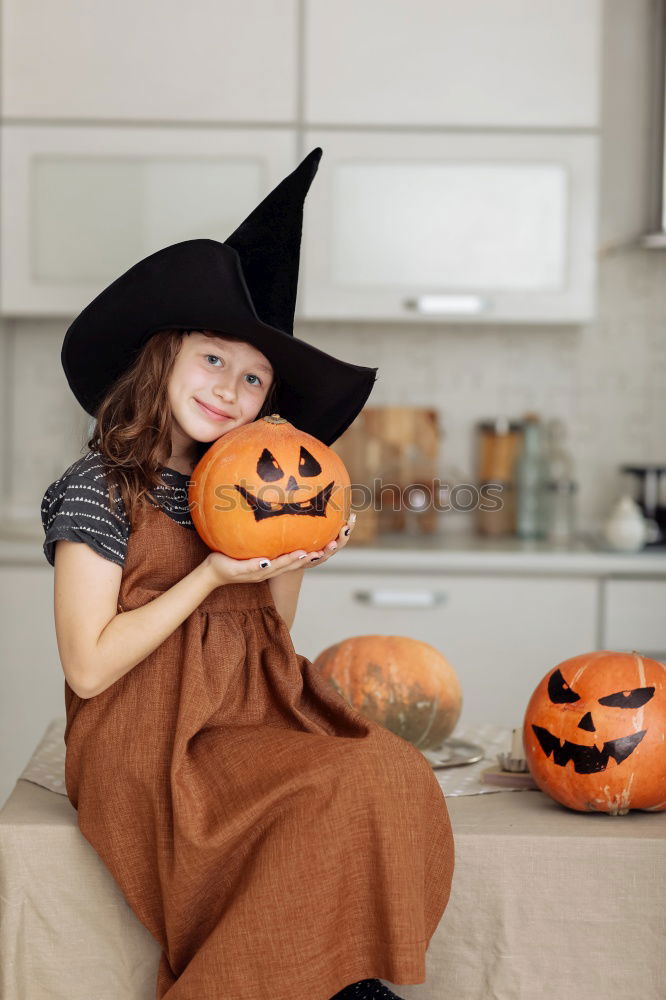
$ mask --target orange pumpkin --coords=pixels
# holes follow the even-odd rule
[[[303,548],[308,552],[321,549],[338,535],[349,514],[351,487],[349,476],[342,460],[334,451],[313,436],[300,430],[275,413],[229,431],[214,442],[193,470],[188,496],[195,528],[209,548],[239,560],[262,556],[271,558]]]
[[[448,661],[433,645],[403,636],[365,635],[346,638],[322,651],[314,662],[314,666],[357,711],[421,749],[435,748],[451,734],[459,718],[462,705],[462,691],[457,675]]]
[[[579,655],[562,662],[545,676],[532,694],[524,716],[523,737],[529,769],[539,787],[552,798],[573,810],[624,815],[631,809],[662,812],[666,808],[666,666],[661,662],[633,653],[603,650]]]

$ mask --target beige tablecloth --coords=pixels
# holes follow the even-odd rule
[[[482,781],[482,772],[489,767],[498,768],[497,753],[510,750],[511,744],[511,728],[487,722],[456,726],[453,736],[459,740],[464,740],[483,751],[483,758],[475,763],[452,767],[435,767],[435,774],[446,797],[462,795],[488,794],[507,790],[508,785],[504,784],[501,788]],[[52,720],[19,778],[30,781],[65,796],[65,752],[64,735],[66,720],[63,716]],[[440,754],[425,752],[431,764],[441,758]],[[522,782],[516,782],[515,790],[524,790]]]
[[[633,812],[621,817],[571,812],[536,790],[485,795],[464,795],[447,799],[455,837],[456,865],[450,902],[427,952],[427,983],[394,987],[405,1000],[660,1000],[666,996],[666,815]],[[0,996],[5,1000],[153,1000],[159,946],[134,916],[97,855],[78,830],[75,812],[66,797],[22,778],[0,812]]]

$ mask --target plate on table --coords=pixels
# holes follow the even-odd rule
[[[452,737],[443,741],[439,746],[425,750],[418,748],[434,769],[453,767],[476,763],[484,758],[485,752],[483,746],[458,738]]]

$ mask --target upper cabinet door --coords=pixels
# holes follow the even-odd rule
[[[305,0],[305,119],[308,124],[365,124],[488,127],[599,127],[600,88],[601,0],[362,0]]]
[[[414,132],[342,131],[307,131],[305,148],[323,147],[320,175],[309,193],[304,218],[303,276],[298,314],[305,319],[386,320],[579,323],[595,316],[598,173],[598,138],[595,134],[518,132]]]
[[[262,122],[294,121],[297,104],[297,0],[200,0],[191,5],[177,0],[115,0],[104,4],[84,0],[69,0],[65,3],[45,3],[40,0],[3,0],[1,110],[4,118],[104,121]]]
[[[148,254],[182,240],[200,237],[224,241],[278,182],[298,164],[296,131],[271,128],[241,130],[167,127],[59,126],[5,125],[1,127],[0,245],[1,301],[3,314],[73,316],[114,279]]]

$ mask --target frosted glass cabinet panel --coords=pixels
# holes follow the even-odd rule
[[[449,283],[465,290],[486,286],[500,289],[561,288],[565,280],[567,175],[562,164],[458,163],[342,163],[336,167],[334,197],[336,204],[347,206],[334,231],[331,276],[335,283],[389,287],[407,282],[438,284],[445,273]],[[387,204],[391,204],[391,214],[384,213]],[[433,253],[433,238],[438,246]]]
[[[275,184],[298,163],[295,134],[289,130],[217,131],[190,129],[72,128],[3,125],[2,162],[4,183],[2,189],[2,312],[17,315],[74,315],[116,276],[150,253],[181,240],[204,237],[224,240]]]
[[[39,156],[33,164],[34,221],[34,274],[37,282],[70,282],[73,275],[84,281],[106,282],[123,271],[128,259],[139,260],[153,250],[179,240],[203,235],[222,240],[238,225],[236,207],[228,196],[231,191],[243,203],[250,203],[255,192],[260,191],[264,165],[250,156],[232,161],[222,155],[200,159],[185,155],[155,158],[141,157]]]
[[[461,320],[473,322],[576,322],[592,317],[594,309],[597,197],[598,140],[596,135],[483,133],[390,135],[310,131],[306,144],[323,146],[321,185],[310,193],[304,227],[304,272],[301,314],[306,318]]]

